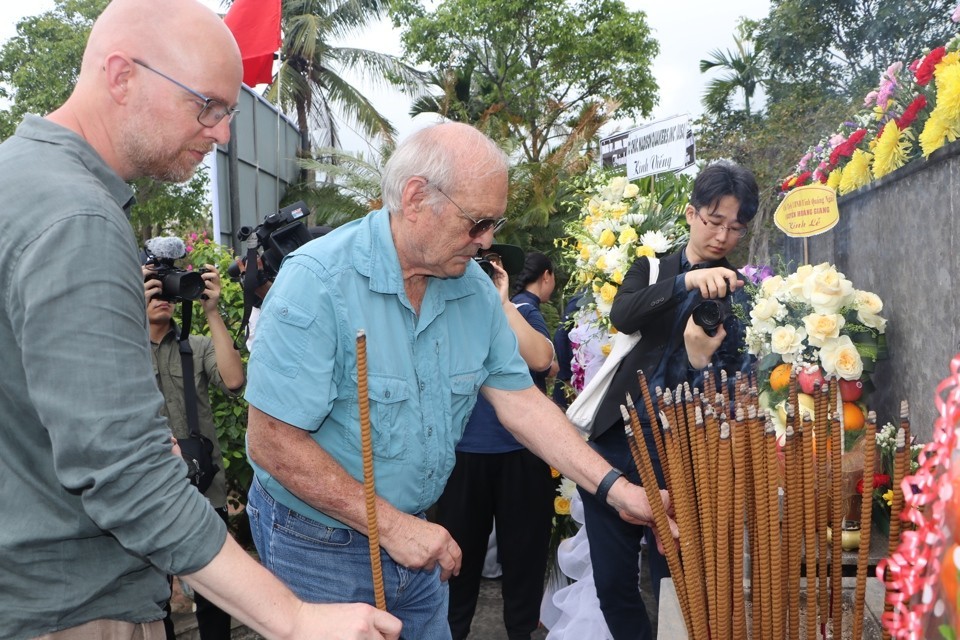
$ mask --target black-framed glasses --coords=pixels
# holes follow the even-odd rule
[[[431,185],[459,210],[461,216],[469,221],[473,224],[468,233],[471,238],[476,238],[490,231],[495,234],[499,230],[506,224],[507,218],[504,216],[497,218],[484,218],[476,219],[471,216],[457,203],[437,185],[433,184]]]
[[[712,233],[717,233],[721,231],[724,231],[740,239],[744,238],[747,234],[748,230],[746,227],[740,227],[734,228],[707,219],[702,216],[699,211],[695,210],[695,214],[705,225]]]
[[[202,102],[203,106],[197,117],[198,122],[205,127],[212,128],[216,126],[225,118],[231,121],[238,111],[237,107],[231,108],[220,100],[208,97],[150,66],[150,65],[134,57],[131,61],[171,82],[192,95]]]

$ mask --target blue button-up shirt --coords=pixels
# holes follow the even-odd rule
[[[405,513],[420,513],[437,500],[454,465],[454,451],[482,385],[505,390],[521,390],[533,385],[490,279],[472,260],[462,278],[431,278],[417,316],[407,297],[390,229],[388,213],[384,208],[305,245],[287,257],[264,304],[249,365],[246,399],[266,414],[312,433],[312,438],[357,480],[363,480],[357,385],[356,336],[359,329],[366,331],[367,363],[376,493]],[[258,479],[272,497],[292,509],[327,526],[347,526],[298,499],[269,474],[253,464]]]

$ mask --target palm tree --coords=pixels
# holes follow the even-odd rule
[[[705,73],[713,69],[721,69],[727,71],[724,75],[712,79],[708,84],[703,100],[706,111],[713,115],[721,115],[729,111],[730,102],[738,90],[742,92],[745,104],[745,114],[748,119],[751,115],[750,101],[758,87],[764,85],[763,72],[763,57],[761,47],[753,40],[751,27],[749,21],[741,21],[734,37],[736,52],[715,50],[709,52],[710,58],[700,60],[700,72]]]
[[[416,92],[422,84],[422,74],[394,56],[359,48],[335,46],[334,42],[353,35],[386,15],[388,4],[387,0],[283,0],[281,17],[284,36],[281,52],[281,64],[267,95],[268,99],[278,102],[288,108],[293,105],[301,135],[301,146],[306,157],[314,146],[310,133],[311,127],[324,133],[315,146],[339,147],[339,139],[334,116],[338,111],[357,123],[365,135],[391,140],[396,130],[373,105],[345,76],[346,71],[360,71],[364,76]]]

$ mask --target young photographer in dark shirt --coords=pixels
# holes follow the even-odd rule
[[[649,286],[650,262],[642,257],[631,266],[614,300],[610,316],[613,326],[625,333],[641,332],[642,338],[621,363],[596,414],[590,442],[592,447],[633,482],[641,483],[625,437],[620,406],[629,392],[641,411],[642,429],[662,487],[663,479],[651,430],[651,421],[643,411],[637,371],[643,370],[652,393],[657,386],[671,389],[684,382],[701,387],[703,369],[709,365],[733,374],[743,365],[744,326],[731,312],[715,327],[701,327],[694,316],[707,311],[726,311],[728,303],[742,296],[743,279],[726,257],[743,237],[758,208],[758,186],[751,172],[731,162],[718,162],[705,167],[696,178],[685,218],[690,228],[690,239],[683,249],[660,259],[657,283]],[[651,638],[650,623],[638,588],[640,543],[649,529],[624,522],[615,511],[588,492],[581,491],[594,576],[600,607],[614,639]],[[660,579],[670,574],[651,534],[646,541],[655,598],[659,598]],[[699,314],[693,312],[706,300]]]

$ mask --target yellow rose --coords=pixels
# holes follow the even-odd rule
[[[595,265],[598,270],[605,271],[606,269],[606,255],[600,255],[597,259]]]
[[[611,276],[611,279],[618,285],[622,284],[624,276],[621,270],[615,270]]]
[[[653,257],[656,255],[654,249],[647,245],[642,245],[636,249],[636,257]]]
[[[613,232],[609,229],[604,229],[601,233],[598,242],[601,246],[609,248],[613,246],[616,242],[616,238]]]
[[[759,298],[749,314],[753,320],[762,322],[772,320],[783,310],[783,306],[776,299],[772,298]]]
[[[605,283],[601,288],[599,293],[602,300],[607,303],[612,303],[615,296],[618,288],[616,285],[609,283]]]
[[[863,364],[860,356],[850,337],[843,335],[836,339],[828,340],[820,349],[820,360],[825,373],[836,375],[847,380],[856,380],[861,377],[863,370]]]
[[[809,344],[816,346],[821,346],[828,339],[838,338],[840,329],[845,325],[845,319],[840,314],[826,314],[812,313],[803,318],[805,328],[807,332]]]
[[[590,250],[588,246],[582,245],[580,248],[580,256],[581,260],[585,261],[589,261],[590,257]]]
[[[619,236],[618,241],[620,245],[625,245],[631,242],[636,241],[638,237],[636,231],[633,227],[628,226],[622,230]]]
[[[587,209],[590,215],[593,216],[600,214],[601,210],[600,203],[594,199],[591,199],[588,204]]]
[[[570,515],[570,500],[561,496],[557,496],[554,501],[554,505],[555,513],[559,515]]]
[[[610,214],[614,219],[618,220],[629,211],[629,207],[625,204],[621,203],[616,205],[612,205],[610,208]]]
[[[601,346],[600,350],[603,356],[605,357],[609,356],[609,355],[612,350],[612,345],[608,343]]]

